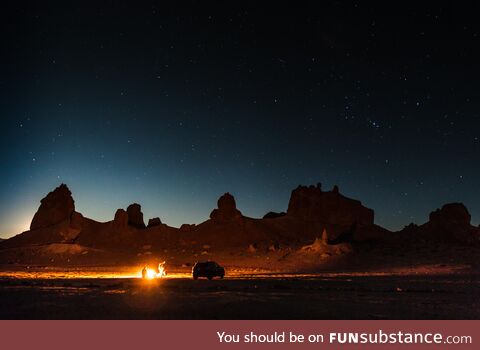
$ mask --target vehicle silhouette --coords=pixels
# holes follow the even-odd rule
[[[211,280],[215,277],[219,277],[223,280],[225,273],[225,269],[215,262],[213,261],[209,261],[205,262],[198,262],[193,266],[192,271],[192,275],[195,280],[201,277],[209,278],[207,279]]]

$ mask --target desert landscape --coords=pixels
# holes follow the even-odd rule
[[[3,7],[5,34],[1,67],[2,113],[0,200],[0,319],[480,319],[480,184],[480,64],[480,3],[436,2],[397,3],[336,1],[306,2],[188,2],[10,2]]]
[[[479,317],[480,270],[478,260],[480,249],[480,229],[471,225],[469,212],[462,203],[449,203],[431,212],[428,222],[422,225],[411,224],[395,233],[374,224],[374,211],[363,206],[361,202],[344,196],[337,186],[326,192],[320,185],[299,186],[292,191],[286,212],[279,213],[269,212],[262,219],[243,216],[232,194],[226,193],[220,197],[208,220],[198,225],[185,224],[178,228],[167,226],[157,217],[145,221],[139,204],[135,203],[124,209],[118,209],[110,222],[96,222],[75,211],[73,195],[64,183],[45,196],[32,220],[30,230],[0,242],[0,296],[5,306],[0,311],[1,319],[151,319],[279,319],[458,319]],[[225,280],[192,280],[192,266],[198,261],[215,261],[226,268]],[[168,276],[152,279],[142,279],[141,271],[144,266],[154,267],[164,260]]]

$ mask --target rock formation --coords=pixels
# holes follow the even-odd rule
[[[308,221],[320,221],[324,223],[351,227],[352,225],[363,226],[369,226],[373,225],[374,219],[374,210],[364,207],[360,201],[348,198],[340,194],[337,186],[331,191],[323,192],[320,185],[315,186],[300,186],[293,190],[290,199],[287,212],[287,215]]]
[[[108,223],[96,222],[75,211],[72,196],[66,185],[61,185],[44,198],[32,222],[32,230],[24,232],[0,243],[0,263],[13,262],[48,264],[54,257],[57,262],[60,256],[56,253],[51,257],[43,253],[51,247],[70,249],[76,244],[82,251],[75,263],[119,262],[127,259],[143,259],[150,254],[174,256],[178,254],[192,254],[191,259],[197,259],[199,254],[221,254],[238,249],[252,253],[256,260],[267,253],[288,257],[280,263],[295,266],[299,263],[315,267],[324,259],[353,252],[353,246],[359,254],[372,254],[385,248],[394,253],[401,247],[405,254],[418,254],[419,248],[424,252],[444,250],[462,248],[480,249],[480,229],[471,225],[469,212],[462,203],[450,203],[432,212],[429,221],[422,225],[409,225],[404,230],[394,233],[373,224],[373,211],[363,206],[361,202],[343,196],[337,188],[331,191],[323,191],[321,186],[300,186],[292,192],[287,213],[267,213],[263,219],[245,218],[236,206],[235,198],[227,192],[218,199],[218,207],[211,212],[210,219],[196,225],[184,224],[178,229],[161,223],[159,218],[149,219],[148,227],[161,226],[157,229],[139,231],[135,228],[145,228],[140,204],[131,204],[127,210],[117,209],[114,220]],[[73,258],[70,253],[65,259]]]
[[[328,244],[328,234],[326,229],[325,228],[322,232],[322,236],[321,239],[324,244]]]
[[[30,228],[31,230],[35,230],[48,227],[59,223],[65,220],[70,220],[71,216],[75,209],[71,192],[65,184],[62,184],[41,200],[41,204],[38,210],[34,216]]]
[[[115,214],[115,216],[113,222],[113,226],[117,229],[119,229],[124,228],[128,226],[128,216],[127,212],[123,209],[118,209]]]
[[[332,255],[339,255],[352,252],[352,246],[346,242],[340,243],[334,245],[330,245],[328,241],[328,234],[325,228],[322,233],[322,237],[320,238],[317,237],[312,244],[303,246],[300,250],[301,252],[321,254],[321,258],[326,258]]]
[[[281,213],[275,212],[269,211],[271,212],[269,212],[263,216],[263,219],[272,219],[282,217],[286,215],[286,213],[284,212],[279,212]]]
[[[146,227],[143,218],[143,214],[141,211],[141,207],[138,203],[134,203],[130,205],[129,205],[127,209],[128,219],[128,224],[131,226],[142,229]]]
[[[152,227],[161,225],[162,223],[159,217],[154,217],[156,218],[149,219],[147,227],[149,228]]]
[[[465,227],[470,226],[471,216],[464,204],[460,203],[450,203],[442,206],[442,208],[430,213],[429,218],[429,223],[436,226],[449,227],[453,226],[458,227]]]
[[[77,230],[81,230],[83,227],[84,218],[82,214],[74,211],[71,216],[70,225],[70,227]]]
[[[356,224],[353,224],[349,230],[342,232],[339,234],[333,239],[328,239],[328,237],[327,236],[327,241],[329,245],[335,245],[345,243],[352,243],[355,239]]]
[[[196,225],[194,224],[182,224],[179,229],[182,232],[189,232],[193,230],[194,228],[195,230]]]
[[[215,209],[211,212],[210,217],[213,221],[220,222],[228,222],[240,219],[243,217],[241,212],[236,208],[236,203],[234,198],[231,194],[227,192],[219,198],[217,204],[219,209]]]
[[[431,212],[429,216],[429,222],[421,227],[422,231],[433,238],[450,241],[453,240],[465,243],[479,242],[480,233],[478,229],[471,225],[471,216],[464,204],[460,203],[449,203],[442,206],[442,208]]]

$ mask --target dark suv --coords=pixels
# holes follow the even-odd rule
[[[193,266],[192,271],[193,279],[197,279],[200,277],[207,277],[210,281],[214,277],[219,277],[223,279],[225,274],[225,269],[216,263],[217,262],[210,261],[206,262],[198,262]]]

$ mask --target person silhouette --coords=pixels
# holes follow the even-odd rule
[[[166,276],[166,271],[164,265],[165,267],[165,261],[164,261],[160,263],[159,262],[157,269],[157,274],[161,275],[159,276],[161,277]]]

